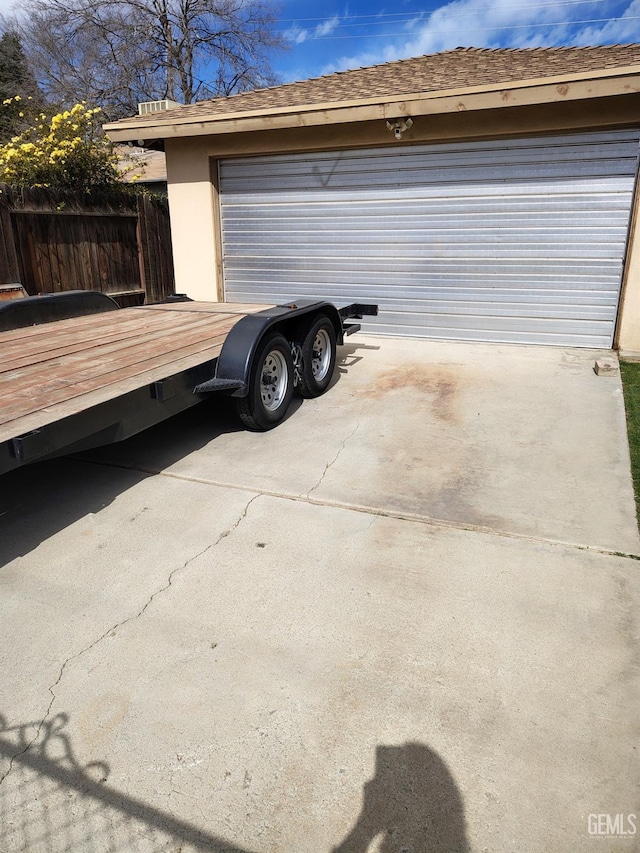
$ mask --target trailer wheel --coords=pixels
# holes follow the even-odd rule
[[[302,397],[311,398],[322,395],[327,389],[331,381],[334,371],[336,359],[336,334],[332,321],[325,315],[320,315],[306,332],[301,348],[302,364],[299,380],[299,390]]]
[[[266,431],[277,425],[284,417],[289,407],[293,395],[294,371],[290,345],[282,334],[275,334],[266,338],[259,347],[253,362],[247,396],[235,399],[236,407],[239,417],[247,428],[258,431]]]

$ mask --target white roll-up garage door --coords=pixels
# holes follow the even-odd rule
[[[640,130],[507,140],[429,145],[222,160],[220,164],[220,194],[226,300],[287,303],[296,297],[321,297],[338,303],[372,301],[380,305],[379,317],[362,327],[374,333],[465,340],[609,347],[613,339],[638,157]]]

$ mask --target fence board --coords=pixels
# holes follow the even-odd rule
[[[168,209],[166,201],[159,198],[142,196],[137,199],[136,210],[104,204],[99,207],[91,206],[79,198],[62,201],[54,194],[42,189],[23,189],[18,191],[4,187],[0,205],[0,284],[21,282],[30,295],[80,289],[101,291],[111,295],[122,305],[160,302],[175,291]]]
[[[8,206],[4,199],[0,199],[0,283],[7,284],[20,283],[20,273],[11,223],[10,211]]]
[[[175,286],[173,270],[173,259],[168,208],[166,200],[151,196],[139,196],[138,207],[141,255],[143,266],[143,280],[148,304],[164,301],[170,294],[175,292]]]

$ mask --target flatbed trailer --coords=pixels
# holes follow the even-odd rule
[[[303,397],[316,397],[328,389],[334,370],[337,345],[360,326],[346,321],[377,313],[377,306],[354,304],[338,308],[325,301],[302,300],[285,306],[204,302],[187,300],[123,309],[102,294],[75,292],[6,302],[0,310],[0,474],[30,463],[123,440],[217,393],[232,396],[241,420],[249,429],[266,430],[278,424],[285,415],[296,387]]]

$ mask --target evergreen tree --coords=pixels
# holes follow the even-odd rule
[[[34,77],[30,70],[19,36],[13,32],[5,31],[0,38],[0,142],[4,142],[21,131],[41,105],[42,99]]]

